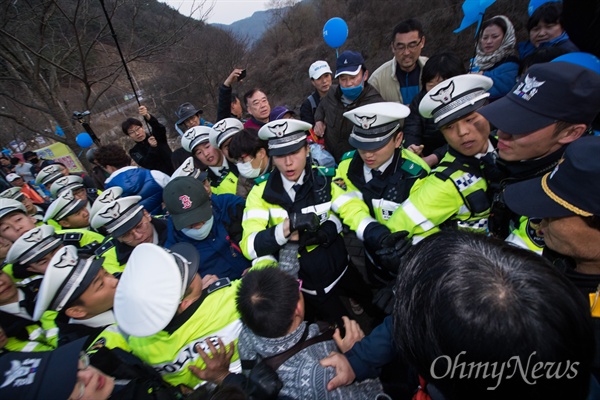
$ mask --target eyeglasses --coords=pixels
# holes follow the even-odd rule
[[[78,371],[82,371],[86,369],[90,366],[90,361],[89,357],[86,353],[82,352],[81,351],[78,361]],[[78,380],[76,384],[78,388],[79,395],[76,398],[76,400],[79,400],[83,398],[85,394],[85,391],[86,387],[84,382],[79,380]]]
[[[414,41],[407,44],[401,43],[397,43],[393,44],[393,47],[396,51],[403,52],[408,48],[410,51],[414,50],[422,43],[423,37],[421,37],[418,41]]]
[[[139,131],[139,130],[144,129],[140,126],[138,126],[136,125],[135,127],[127,131],[128,136],[129,135],[132,135]]]
[[[144,216],[143,218],[137,225],[121,236],[117,239],[123,242],[128,243],[132,241],[135,237],[134,235],[137,234],[143,234],[143,230],[149,221],[148,222]]]

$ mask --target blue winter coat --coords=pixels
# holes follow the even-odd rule
[[[115,186],[120,186],[123,190],[122,197],[138,195],[142,197],[140,204],[152,215],[158,215],[162,214],[162,203],[163,189],[156,181],[149,170],[141,168],[132,168],[118,174],[105,183],[105,189]]]

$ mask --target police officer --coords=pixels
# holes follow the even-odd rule
[[[25,208],[20,202],[10,199],[0,199],[0,236],[11,241],[16,243],[18,239],[37,227],[33,218],[28,216]],[[62,244],[75,246],[87,255],[97,255],[97,249],[104,240],[104,236],[86,229],[76,229],[64,230],[58,229],[55,233],[62,240]],[[20,283],[34,274],[23,269],[19,272],[13,271],[13,265],[6,265],[3,270],[14,279]],[[104,266],[112,272],[117,272],[118,264],[116,258],[106,257]],[[6,263],[11,263],[13,256],[23,250],[14,244],[9,251],[12,257],[7,256]],[[26,249],[31,246],[27,246],[23,249]]]
[[[103,229],[107,236],[104,242],[101,255],[114,253],[119,265],[123,268],[135,247],[142,243],[153,243],[163,246],[167,239],[167,223],[165,219],[151,216],[139,202],[141,196],[131,196],[115,199],[111,197],[102,197],[98,199],[104,206],[96,210],[91,222],[92,227],[96,229]]]
[[[56,323],[59,329],[59,346],[89,335],[89,343],[98,348],[105,346],[109,348],[119,347],[129,351],[126,341],[116,327],[114,315],[112,310],[116,288],[118,281],[116,277],[104,269],[102,257],[85,257],[79,256],[76,247],[68,245],[58,249],[49,262],[47,269],[39,289],[33,316],[35,320],[39,320],[46,312],[56,312]]]
[[[89,211],[87,207],[87,202],[83,200],[74,197],[73,193],[69,190],[63,190],[49,206],[44,216],[44,222],[51,225],[55,226],[60,229],[86,229],[90,226],[89,215]]]
[[[244,128],[243,124],[236,118],[226,118],[219,121],[213,125],[209,134],[209,141],[212,147],[220,149],[232,168],[232,170],[237,177],[237,186],[235,194],[241,197],[246,198],[254,183],[252,179],[248,179],[240,174],[236,164],[237,160],[232,158],[229,153],[229,146],[233,138],[237,133],[241,132]]]
[[[201,277],[197,272],[200,261],[197,251],[189,244],[183,243],[177,244],[169,251],[153,244],[144,243],[134,248],[117,288],[114,309],[119,328],[125,332],[132,352],[160,373],[165,381],[175,386],[182,385],[194,388],[203,382],[188,367],[193,365],[203,370],[204,364],[197,348],[210,352],[205,341],[211,341],[216,348],[220,342],[226,345],[236,342],[242,327],[234,300],[241,280],[231,282],[227,279],[216,280],[216,277]],[[233,372],[241,372],[237,346],[229,369]]]
[[[57,329],[52,318],[44,318],[40,321],[33,321],[33,313],[37,291],[41,282],[41,278],[24,285],[17,286],[8,274],[0,270],[0,318],[1,322],[0,327],[7,339],[4,349],[11,351],[48,351],[54,349],[57,345]]]
[[[329,168],[313,167],[309,157],[309,149],[306,138],[311,125],[303,121],[284,119],[269,122],[260,129],[259,137],[267,141],[275,169],[269,174],[262,176],[260,182],[252,188],[247,200],[243,223],[242,252],[250,259],[273,255],[278,256],[279,264],[303,280],[302,288],[307,304],[307,320],[315,316],[322,320],[336,321],[347,313],[339,298],[340,294],[348,295],[358,301],[365,308],[370,306],[370,291],[366,290],[364,281],[354,266],[349,263],[349,259],[341,233],[342,224],[331,208],[333,190],[332,180],[336,170]]]
[[[556,166],[568,145],[585,134],[600,109],[600,75],[591,69],[566,62],[552,62],[532,66],[513,89],[504,97],[481,109],[481,114],[498,128],[498,165],[507,175],[495,189],[490,230],[495,236],[540,253],[544,246],[544,240],[539,227],[540,219],[535,216],[523,217],[510,212],[505,205],[503,199],[503,192],[506,186],[525,180],[542,176]]]
[[[64,176],[62,169],[58,164],[51,164],[41,169],[37,175],[35,181],[36,185],[42,185],[49,190],[51,186],[55,181]]]
[[[485,104],[489,95],[487,91],[492,85],[492,80],[484,76],[472,74],[455,76],[440,83],[427,93],[419,105],[420,114],[426,118],[433,118],[449,145],[449,149],[437,167],[431,174],[414,185],[409,196],[387,221],[387,226],[394,232],[402,230],[408,231],[410,236],[418,239],[435,233],[443,226],[486,232],[491,199],[488,194],[488,177],[496,174],[494,146],[490,140],[490,124],[476,111]]]
[[[344,116],[355,124],[349,138],[350,144],[357,149],[343,155],[333,182],[338,188],[331,207],[342,217],[343,222],[356,232],[358,238],[365,241],[367,253],[368,273],[379,281],[387,282],[392,278],[387,271],[381,269],[379,265],[374,266],[371,261],[376,256],[375,252],[381,248],[380,242],[391,232],[384,225],[398,207],[408,196],[413,185],[419,179],[428,175],[430,169],[422,159],[412,152],[401,148],[403,137],[402,127],[404,119],[409,115],[411,109],[399,103],[383,102],[366,105],[344,113]],[[364,204],[349,201],[356,198],[362,199]],[[356,204],[360,207],[353,207],[349,204]]]
[[[20,187],[12,187],[0,193],[0,197],[17,200],[23,203],[26,209],[28,214],[34,217],[38,225],[43,223],[44,214],[44,210],[39,206],[35,204],[26,196],[22,192]]]
[[[211,128],[204,126],[196,126],[186,131],[181,138],[181,146],[204,164],[208,166],[207,170],[213,193],[218,194],[228,193],[236,195],[238,182],[238,172],[234,163],[229,163],[227,159],[218,147],[211,146],[209,139]]]
[[[64,191],[68,190],[72,191],[74,197],[82,200],[86,202],[86,206],[90,209],[92,204],[97,198],[101,191],[95,188],[86,188],[82,177],[75,175],[68,175],[58,179],[51,184],[50,189],[51,193],[54,199]]]

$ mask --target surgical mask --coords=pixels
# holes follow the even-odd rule
[[[354,101],[355,100],[359,97],[363,90],[364,86],[364,80],[361,80],[361,81],[360,85],[352,87],[346,88],[340,86],[343,95],[350,100]]]
[[[214,221],[214,217],[212,217],[206,221],[202,227],[198,229],[188,228],[184,228],[181,230],[183,234],[190,238],[198,241],[203,240],[208,236],[211,231]]]
[[[253,168],[251,164],[253,160],[250,160],[250,161],[242,163],[237,163],[237,165],[239,172],[243,177],[251,179],[257,178],[260,174],[262,169],[262,159],[258,168]]]

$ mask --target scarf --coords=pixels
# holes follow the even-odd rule
[[[500,61],[510,56],[516,56],[517,53],[515,48],[516,40],[515,31],[513,26],[509,19],[502,15],[493,17],[503,19],[507,26],[507,30],[502,40],[500,47],[491,54],[485,55],[481,45],[480,39],[477,44],[475,61],[474,62],[475,66],[479,67],[479,71],[485,71],[490,69]]]

